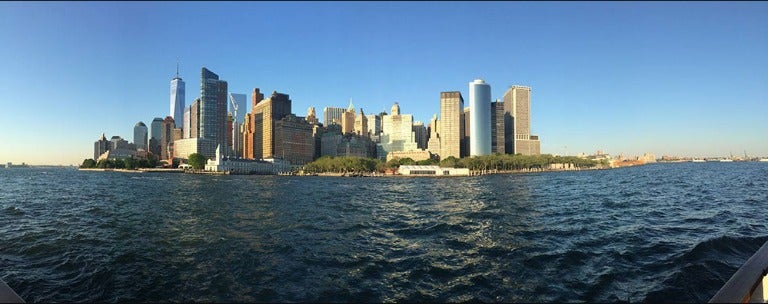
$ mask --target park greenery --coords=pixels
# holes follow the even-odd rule
[[[198,153],[193,153],[188,156],[188,163],[193,169],[200,170],[204,169],[206,163],[206,159],[202,154]]]
[[[155,158],[151,157],[147,159],[136,159],[132,158],[118,159],[102,159],[97,162],[92,159],[85,159],[79,168],[99,168],[103,169],[107,168],[124,169],[151,168],[155,168],[161,163]]]
[[[607,167],[608,163],[572,156],[553,156],[549,154],[538,155],[498,154],[461,158],[449,157],[440,161],[432,159],[416,161],[410,158],[396,158],[385,162],[380,159],[352,157],[335,157],[325,156],[305,165],[302,170],[307,173],[318,173],[331,172],[336,173],[359,172],[383,172],[396,169],[403,165],[438,165],[442,167],[467,168],[471,170],[486,170],[507,171],[537,169],[544,169],[551,164],[571,164],[578,168],[589,168],[597,166]]]

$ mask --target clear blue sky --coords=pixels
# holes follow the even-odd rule
[[[304,116],[311,105],[322,115],[323,106],[347,107],[350,98],[367,113],[386,112],[396,100],[403,111],[426,123],[439,109],[439,92],[460,90],[468,103],[468,83],[479,76],[491,85],[493,98],[501,98],[508,85],[532,86],[532,131],[542,139],[542,153],[593,153],[600,148],[608,153],[705,156],[751,155],[768,156],[768,2],[529,2],[167,2],[1,2],[0,9],[0,162],[43,164],[78,164],[93,154],[93,143],[103,133],[133,141],[133,125],[169,115],[169,82],[175,73],[177,57],[186,87],[186,105],[199,96],[200,70],[203,65],[227,81],[231,92],[249,94],[253,87],[290,94],[295,115]]]

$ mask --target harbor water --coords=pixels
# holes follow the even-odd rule
[[[28,302],[118,302],[122,301],[277,302],[485,301],[490,302],[706,302],[768,238],[768,162],[653,164],[619,169],[494,175],[448,178],[325,177],[206,175],[154,173],[87,172],[60,168],[0,168],[0,277]]]

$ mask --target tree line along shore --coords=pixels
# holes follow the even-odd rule
[[[323,156],[310,163],[295,168],[292,173],[298,175],[347,176],[373,176],[394,175],[400,166],[407,165],[431,165],[450,168],[468,168],[473,175],[497,173],[534,172],[556,170],[576,170],[610,168],[607,160],[598,161],[572,156],[555,156],[548,154],[537,155],[505,154],[494,154],[492,155],[460,158],[450,157],[439,161],[434,159],[416,161],[410,158],[397,158],[386,161],[380,159],[342,156],[341,157]],[[145,159],[126,158],[113,160],[101,160],[97,162],[92,159],[85,159],[80,169],[102,169],[100,171],[122,171],[133,170],[145,172],[152,172],[148,168],[162,167],[163,163],[153,158]],[[191,168],[190,172],[201,172],[205,165],[206,160],[202,155],[195,153],[189,157],[187,162]],[[179,159],[174,159],[171,164],[166,164],[165,168],[177,169],[180,163]]]
[[[460,158],[450,157],[439,161],[432,159],[416,161],[410,158],[397,158],[386,161],[370,158],[346,157],[335,157],[325,156],[303,166],[301,170],[303,174],[322,174],[334,173],[338,174],[351,173],[366,173],[370,172],[385,173],[395,172],[401,165],[436,165],[441,167],[458,168],[468,168],[471,172],[486,173],[506,173],[549,170],[555,164],[569,164],[568,168],[580,169],[609,168],[608,160],[598,161],[571,156],[554,156],[547,154],[530,156],[518,154],[513,155],[507,154],[494,154],[492,155]]]

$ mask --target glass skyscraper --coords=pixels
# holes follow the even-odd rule
[[[227,97],[227,82],[219,79],[218,75],[204,67],[201,69],[201,96],[199,130],[199,137],[211,140],[222,147],[227,147],[226,137]]]
[[[148,150],[154,154],[159,156],[160,152],[160,144],[163,118],[155,117],[152,122],[150,126],[150,130],[149,138],[147,144]]]
[[[169,115],[174,119],[175,123],[175,128],[182,128],[183,118],[183,113],[185,106],[185,83],[178,75],[178,68],[177,70],[177,75],[171,80],[170,93],[170,111]]]
[[[133,139],[137,149],[142,149],[147,150],[148,138],[148,131],[147,127],[144,123],[140,121],[135,125],[134,130],[134,137]]]

